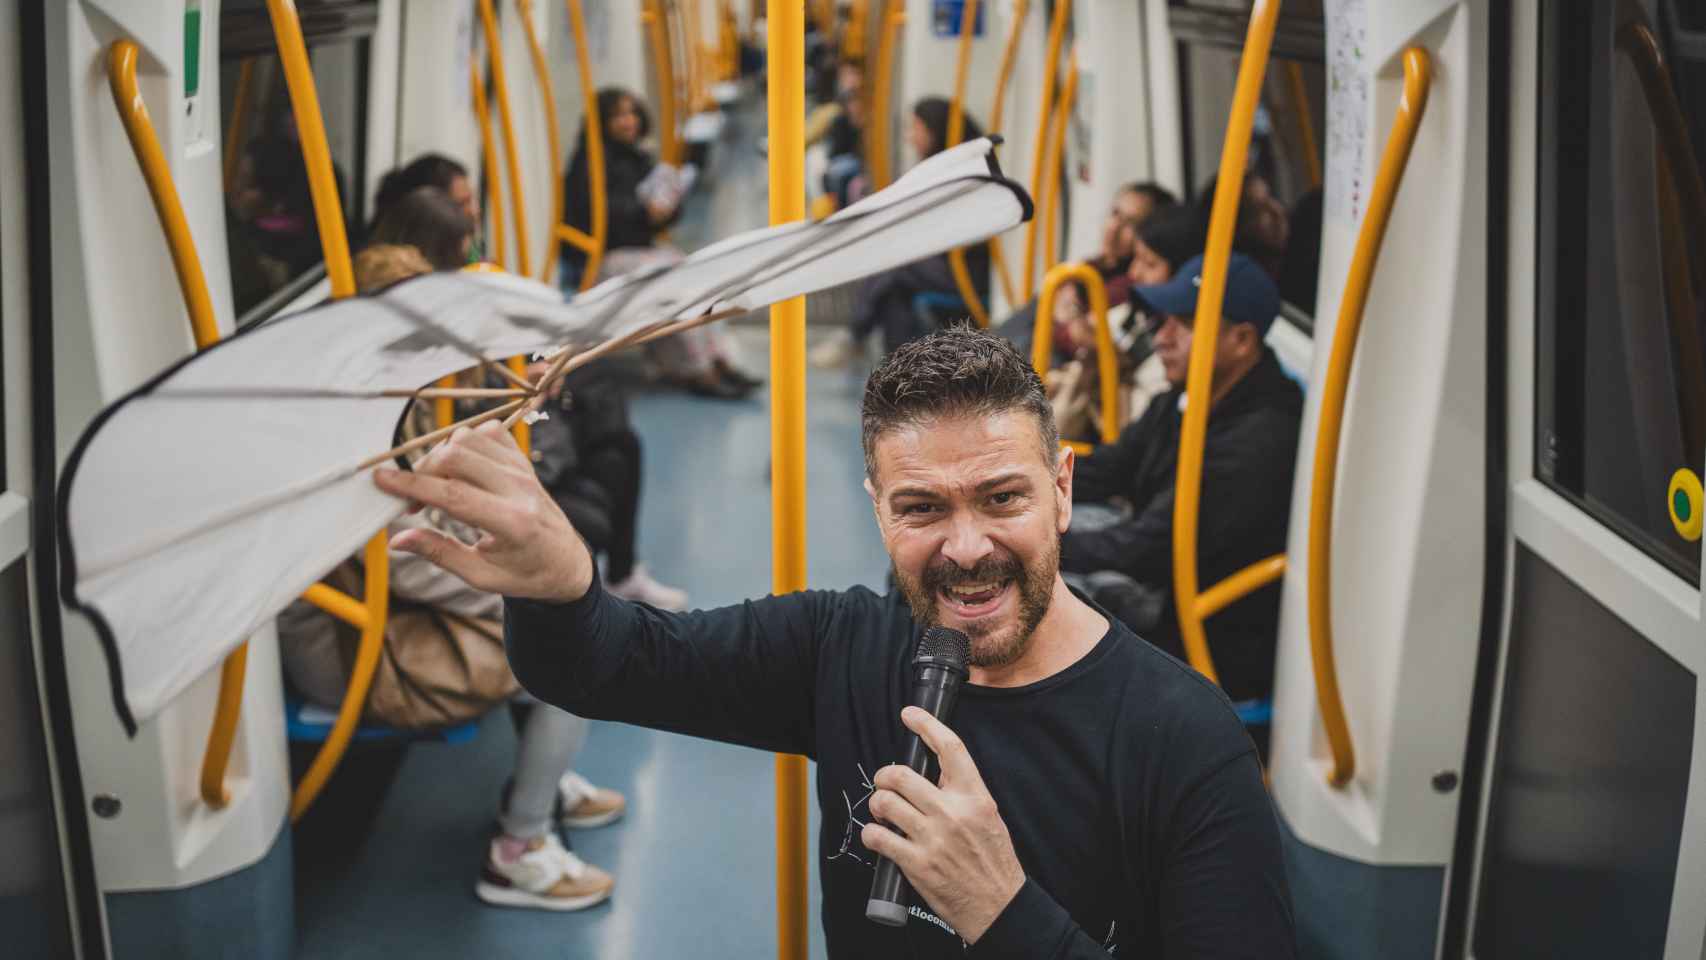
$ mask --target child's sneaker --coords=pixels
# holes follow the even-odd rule
[[[562,846],[554,834],[548,833],[529,842],[520,855],[510,862],[503,859],[500,839],[493,839],[476,888],[476,895],[488,904],[560,911],[573,911],[588,908],[610,898],[615,881],[610,874],[585,862]]]
[[[559,793],[561,801],[561,821],[565,826],[583,829],[604,826],[620,818],[625,813],[626,799],[620,792],[596,786],[574,771],[568,771],[559,782]]]

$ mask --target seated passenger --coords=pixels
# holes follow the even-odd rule
[[[372,216],[366,230],[370,238],[380,219],[393,204],[417,188],[427,186],[436,188],[448,196],[474,224],[478,235],[481,219],[480,202],[466,168],[455,160],[437,153],[427,153],[419,156],[408,164],[388,172],[381,180],[374,197]],[[485,255],[477,234],[472,257],[477,261]]]
[[[1289,217],[1284,206],[1274,195],[1270,184],[1262,175],[1252,172],[1245,177],[1233,239],[1233,250],[1244,254],[1256,262],[1277,282],[1280,276],[1290,237]],[[1211,178],[1199,189],[1196,206],[1205,237],[1212,211],[1217,180],[1217,176]]]
[[[1103,277],[1107,300],[1110,305],[1126,302],[1131,284],[1126,275],[1133,256],[1137,231],[1158,211],[1174,207],[1178,200],[1168,191],[1152,181],[1128,184],[1118,192],[1103,224],[1100,250],[1085,260]],[[1029,355],[1034,337],[1037,299],[1033,299],[1017,308],[995,328],[998,333],[1015,343],[1024,355]]]
[[[1200,257],[1189,262],[1169,283],[1137,288],[1132,295],[1149,311],[1151,337],[1172,389],[1156,397],[1116,441],[1077,463],[1073,487],[1073,524],[1061,541],[1061,570],[1079,575],[1093,597],[1149,641],[1183,659],[1173,600],[1172,570],[1174,493],[1186,377],[1201,268]],[[1257,561],[1284,551],[1302,402],[1301,390],[1283,371],[1263,339],[1280,310],[1273,280],[1249,257],[1233,253],[1229,264],[1222,325],[1216,346],[1211,411],[1204,450],[1199,535],[1199,582],[1204,589]],[[1265,698],[1272,692],[1280,587],[1276,582],[1225,609],[1207,622],[1209,644],[1223,687],[1233,700]],[[1107,505],[1111,510],[1083,510],[1089,504]]]
[[[1201,256],[1204,240],[1199,218],[1190,207],[1176,205],[1158,211],[1140,227],[1131,262],[1126,274],[1130,289],[1167,283],[1190,259]],[[1171,388],[1161,360],[1154,352],[1142,305],[1134,302],[1123,329],[1115,334],[1121,354],[1122,370],[1130,369],[1123,385],[1126,391],[1124,409],[1137,414],[1146,409],[1155,396]]]
[[[386,204],[371,231],[371,243],[377,246],[405,246],[414,248],[436,270],[457,270],[474,261],[476,223],[450,195],[435,186],[418,186]]]
[[[904,265],[864,281],[860,291],[858,311],[851,326],[814,347],[808,356],[813,365],[824,368],[843,367],[864,350],[864,341],[881,327],[885,353],[929,331],[925,320],[914,311],[920,294],[939,294],[956,302],[960,296],[947,253]],[[950,106],[945,98],[928,96],[915,103],[906,140],[920,161],[936,154],[946,147]],[[986,243],[965,248],[965,263],[978,296],[985,304],[989,303],[989,252]],[[981,127],[968,113],[963,118],[961,142],[984,136]]]
[[[473,588],[415,554],[389,552],[390,615],[384,641],[387,651],[370,687],[365,719],[407,729],[464,722],[518,693],[503,658],[502,596]],[[503,791],[497,815],[499,828],[476,886],[476,894],[487,903],[561,911],[587,908],[608,898],[615,882],[608,873],[581,860],[563,845],[554,828],[557,822],[574,827],[602,826],[621,817],[627,801],[620,793],[593,785],[571,768],[587,734],[589,721],[541,704],[519,718],[513,778]],[[278,618],[281,661],[293,686],[313,703],[336,710],[348,685],[356,631],[304,601],[297,601]],[[361,251],[354,263],[359,292],[371,293],[402,279],[433,270],[431,262],[411,246],[379,245]],[[390,526],[391,535],[410,529],[429,530],[468,544],[478,540],[478,532],[435,509],[404,515]],[[362,579],[350,561],[328,578],[347,589]],[[431,429],[416,416],[405,434]],[[454,703],[454,714],[430,708],[441,703]],[[441,696],[430,702],[419,692],[425,688]]]
[[[837,104],[839,108],[823,134],[828,161],[822,184],[825,193],[835,197],[838,210],[861,198],[866,189],[862,149],[865,120],[865,96],[863,88],[863,65],[854,61],[841,64],[839,72]]]
[[[600,90],[597,100],[603,131],[607,233],[599,280],[654,266],[674,264],[684,257],[679,249],[657,241],[658,233],[678,219],[690,180],[679,169],[660,163],[640,146],[651,124],[639,98],[622,88]],[[647,350],[663,369],[664,377],[702,395],[730,399],[744,398],[762,381],[738,368],[733,361],[733,348],[724,327],[708,324],[649,344]],[[586,136],[584,127],[565,177],[565,224],[590,234],[593,202],[590,183]],[[561,283],[571,290],[577,287],[588,260],[584,251],[567,243],[562,248]]]

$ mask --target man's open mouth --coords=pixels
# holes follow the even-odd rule
[[[1010,578],[1002,580],[946,586],[938,590],[947,607],[957,618],[968,620],[989,615],[996,611],[1014,581]]]

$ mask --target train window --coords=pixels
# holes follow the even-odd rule
[[[1536,474],[1542,481],[1692,583],[1698,583],[1700,548],[1679,538],[1669,517],[1669,480],[1680,467],[1700,471],[1706,450],[1706,247],[1706,169],[1694,145],[1706,144],[1706,36],[1670,16],[1676,5],[1653,2],[1580,3],[1543,7],[1539,177]]]
[[[233,293],[239,325],[266,318],[320,278],[324,271],[320,241],[284,73],[276,55],[270,23],[263,0],[243,0],[222,13],[220,79],[223,116],[227,241]],[[376,2],[334,2],[303,11],[303,25],[345,219],[353,239],[360,239],[365,209],[365,155],[369,41],[377,15]]]
[[[1252,129],[1248,169],[1261,180],[1244,199],[1244,214],[1253,212],[1253,204],[1265,199],[1285,229],[1244,237],[1240,248],[1265,261],[1280,282],[1284,299],[1309,316],[1315,312],[1315,282],[1319,256],[1326,111],[1324,54],[1325,30],[1319,4],[1304,3],[1289,6],[1279,22],[1260,104]],[[1183,123],[1182,139],[1188,191],[1193,201],[1202,202],[1201,189],[1217,172],[1248,23],[1248,4],[1239,0],[1196,0],[1170,9],[1169,24],[1178,48]]]

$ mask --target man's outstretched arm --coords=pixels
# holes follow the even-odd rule
[[[812,709],[819,627],[833,595],[800,594],[685,614],[668,613],[608,595],[597,582],[591,553],[506,432],[495,422],[457,433],[410,472],[388,470],[375,472],[379,487],[414,504],[437,507],[482,532],[473,546],[424,528],[406,531],[392,539],[393,549],[423,556],[479,589],[504,594],[510,661],[520,682],[542,699],[586,717],[619,720],[772,750],[810,754],[813,740]]]

